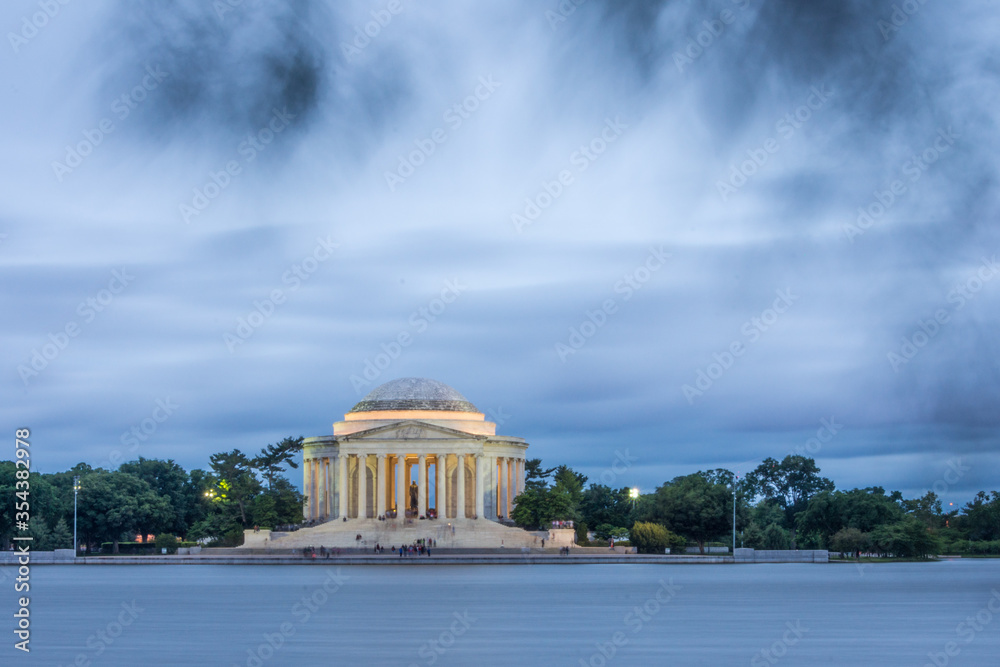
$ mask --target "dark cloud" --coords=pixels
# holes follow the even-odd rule
[[[5,422],[37,429],[43,470],[106,461],[126,432],[168,396],[181,407],[134,455],[171,457],[189,467],[204,466],[211,452],[324,433],[372,386],[401,376],[429,376],[451,384],[550,464],[569,463],[597,480],[626,448],[636,463],[616,482],[649,488],[677,474],[721,466],[747,467],[801,448],[826,418],[845,425],[815,456],[841,486],[885,485],[913,495],[933,487],[953,457],[970,457],[976,468],[948,489],[949,502],[997,484],[1000,371],[995,335],[999,280],[986,280],[960,309],[948,296],[998,253],[995,40],[976,9],[925,5],[885,39],[877,23],[891,15],[892,2],[587,2],[553,24],[559,3],[515,3],[502,8],[406,2],[355,51],[349,47],[379,9],[366,3],[247,2],[219,16],[214,3],[116,3],[98,14],[72,4],[1,69],[3,89],[17,92],[19,103],[0,110],[6,134],[0,248],[8,371],[0,410]],[[69,175],[54,178],[52,165],[109,114],[108,103],[141,82],[148,64],[170,73]],[[250,161],[234,149],[279,107],[297,115],[288,132]],[[951,317],[908,362],[894,368],[889,357],[942,307]],[[82,330],[25,384],[17,371],[72,321]],[[233,158],[241,168],[195,218],[177,214]],[[121,266],[137,277],[86,323],[77,304],[97,296]],[[683,68],[674,59],[725,8],[736,18]],[[403,331],[414,339],[368,386],[352,380]],[[460,297],[421,329],[414,321],[451,280],[463,285]],[[225,338],[258,307],[272,313],[232,350]],[[331,256],[294,281],[319,239],[341,244]],[[604,322],[569,356],[558,350],[595,317]],[[640,273],[653,247],[671,254],[658,271]],[[779,290],[797,297],[783,314],[770,313]],[[607,118],[627,126],[612,142],[600,137]],[[510,217],[530,209],[538,207],[532,223],[518,232]],[[746,179],[723,197],[718,186],[742,168]],[[684,395],[709,370],[715,377],[699,396]],[[386,187],[403,160],[412,170],[396,188]],[[831,92],[817,108],[805,108],[815,86]],[[775,140],[764,164],[747,163]],[[501,83],[487,95],[479,86],[486,77]],[[265,303],[277,289],[284,299],[271,310]],[[739,357],[725,358],[734,342],[745,346]],[[6,24],[18,25],[21,15],[7,9]],[[643,274],[642,289],[620,289]],[[595,315],[610,298],[614,313]],[[875,217],[859,227],[859,209]],[[565,170],[572,183],[553,186]]]

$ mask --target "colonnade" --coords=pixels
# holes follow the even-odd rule
[[[524,457],[466,453],[371,453],[359,452],[342,452],[328,456],[308,456],[303,460],[304,492],[307,497],[304,513],[306,520],[321,520],[351,518],[397,518],[435,515],[439,518],[509,518],[514,508],[514,500],[524,489]]]

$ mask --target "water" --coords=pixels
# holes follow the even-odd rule
[[[690,565],[402,566],[344,566],[328,566],[35,566],[32,571],[32,665],[71,665],[497,665],[915,665],[933,664],[927,653],[938,653],[939,665],[1000,665],[1000,560],[966,560],[935,563],[711,566]],[[5,629],[0,664],[29,664],[29,658],[12,648],[12,569],[7,566],[3,583]],[[943,652],[951,641],[960,652],[951,658]],[[993,613],[987,609],[993,591],[998,591]],[[974,625],[959,625],[972,616]]]

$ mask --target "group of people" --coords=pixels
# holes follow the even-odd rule
[[[401,545],[398,551],[400,557],[425,555],[429,557],[431,554],[430,545],[427,540],[419,540],[415,543],[410,545]],[[395,547],[393,547],[394,554],[396,551]]]

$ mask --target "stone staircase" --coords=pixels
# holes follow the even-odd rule
[[[396,520],[350,519],[346,522],[335,520],[292,532],[246,531],[244,549],[293,549],[308,546],[370,549],[377,543],[387,548],[412,543],[419,539],[432,538],[438,548],[507,548],[540,547],[543,539],[548,539],[547,532],[531,532],[486,520],[459,519],[439,520],[422,520],[412,519],[402,525]]]

